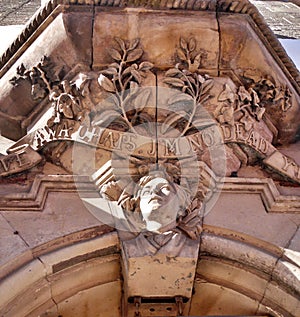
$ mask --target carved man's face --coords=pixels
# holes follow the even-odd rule
[[[140,207],[144,220],[155,221],[161,224],[161,226],[165,226],[176,220],[178,203],[175,191],[174,189],[167,180],[163,178],[158,177],[151,180],[145,184],[140,193]]]

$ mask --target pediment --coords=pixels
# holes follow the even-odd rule
[[[3,56],[0,73],[0,127],[2,136],[10,140],[7,153],[0,156],[0,220],[15,230],[12,234],[26,244],[28,254],[16,251],[18,263],[9,254],[0,271],[9,283],[14,283],[15,269],[20,269],[19,275],[27,274],[26,264],[34,272],[41,270],[28,284],[24,301],[31,302],[34,287],[44,285],[48,295],[25,307],[13,304],[23,295],[23,284],[4,297],[0,311],[53,316],[73,307],[68,301],[89,292],[108,298],[107,292],[116,294],[111,308],[105,305],[99,309],[109,316],[143,316],[215,314],[218,306],[204,301],[217,290],[227,287],[231,304],[237,294],[250,305],[240,311],[243,315],[273,313],[296,317],[299,282],[296,276],[299,266],[288,249],[298,250],[300,197],[299,127],[300,119],[299,73],[250,1],[115,1],[71,1],[49,1],[35,16],[19,37]],[[226,302],[220,306],[227,315],[232,311]],[[235,283],[230,275],[233,271],[243,278]],[[252,290],[252,279],[257,290]]]

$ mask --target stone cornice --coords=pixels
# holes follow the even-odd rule
[[[0,74],[4,74],[11,64],[6,65],[21,48],[26,49],[26,43],[34,34],[37,29],[41,26],[47,24],[46,19],[50,24],[53,17],[57,14],[65,7],[76,5],[80,6],[84,6],[116,7],[120,8],[133,7],[142,7],[150,9],[169,10],[182,10],[205,11],[212,11],[218,13],[232,13],[245,14],[251,17],[268,44],[268,48],[277,61],[281,62],[283,69],[297,91],[300,93],[300,75],[298,70],[283,48],[274,34],[267,25],[256,7],[247,0],[232,1],[228,0],[164,0],[160,1],[156,0],[91,0],[50,0],[35,14],[18,37],[5,52],[0,59],[0,67],[2,70]]]
[[[42,211],[49,192],[95,192],[97,189],[87,176],[57,175],[51,175],[47,176],[39,175],[35,179],[28,193],[16,193],[4,195],[0,197],[0,211]],[[300,213],[300,196],[289,196],[281,195],[272,179],[246,178],[233,178],[227,177],[227,178],[216,180],[217,185],[216,190],[224,193],[239,194],[243,193],[248,194],[259,194],[268,213],[289,213],[291,214]]]
[[[0,211],[42,211],[47,198],[48,192],[82,192],[86,191],[90,192],[96,190],[95,185],[88,180],[90,179],[86,176],[60,175],[51,175],[47,176],[43,175],[38,175],[34,180],[29,192],[25,193],[13,193],[1,196],[0,201]]]
[[[240,194],[243,193],[248,193],[259,194],[263,202],[267,212],[272,213],[300,213],[300,196],[287,196],[281,195],[276,186],[273,180],[270,178],[261,179],[257,178],[225,178],[223,185],[219,181],[218,186],[220,191],[224,192]]]

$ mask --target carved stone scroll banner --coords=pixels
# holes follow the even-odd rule
[[[33,167],[39,163],[43,158],[31,147],[27,145],[23,145],[25,146],[16,147],[12,153],[8,155],[4,155],[0,156],[0,176],[2,177],[7,176],[21,172],[29,169]]]
[[[81,126],[74,132],[74,127],[69,128],[67,123],[62,127],[51,127],[46,126],[31,133],[26,136],[9,149],[10,152],[16,152],[7,156],[3,156],[1,160],[2,166],[1,176],[9,175],[29,168],[37,164],[41,159],[38,153],[34,152],[40,150],[48,143],[54,141],[76,141],[91,146],[115,152],[119,152],[123,155],[135,155],[145,159],[157,156],[155,150],[157,144],[162,145],[165,149],[160,155],[162,159],[184,158],[203,152],[207,149],[220,145],[234,143],[247,145],[261,156],[264,164],[295,182],[300,183],[300,167],[295,161],[279,152],[271,143],[261,136],[259,132],[254,129],[247,131],[241,123],[236,123],[232,125],[227,124],[211,126],[191,135],[175,138],[160,138],[156,139],[128,132],[123,132],[106,128]],[[10,161],[14,160],[19,163],[19,167],[10,168]],[[29,160],[28,151],[36,153]],[[15,149],[24,148],[20,153]],[[28,162],[22,164],[26,156]],[[23,158],[23,161],[20,160],[20,154]],[[144,144],[149,145],[145,148]]]
[[[279,151],[275,151],[269,156],[264,160],[264,164],[274,169],[279,172],[279,173],[284,175],[290,179],[292,179],[298,182],[299,184],[300,180],[300,166],[292,159],[284,155],[280,152]]]

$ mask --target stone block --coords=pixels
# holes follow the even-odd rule
[[[14,298],[12,302],[5,306],[0,312],[1,316],[13,317],[18,316],[27,316],[32,315],[36,316],[43,311],[48,307],[54,304],[51,297],[51,291],[50,286],[48,282],[44,277],[36,282],[25,288]]]
[[[9,81],[17,75],[17,69],[22,65],[28,69],[37,66],[45,56],[50,59],[53,64],[51,67],[54,74],[58,76],[58,73],[63,72],[64,76],[72,69],[78,65],[90,65],[91,61],[92,14],[91,12],[75,12],[71,14],[59,14],[49,25],[49,21],[45,22],[36,32],[32,38],[25,43],[22,49],[23,53],[19,58],[13,61],[11,66],[0,80],[1,97],[0,98],[1,110],[4,114],[0,119],[4,125],[1,129],[3,135],[11,139],[16,140],[20,138],[26,133],[26,129],[34,119],[34,115],[31,119],[32,114],[38,107],[41,111],[40,104],[41,100],[34,100],[31,94],[31,83],[26,79],[20,79],[17,87],[12,85]],[[61,66],[61,61],[63,61],[64,67]],[[89,69],[89,66],[84,66],[85,69]],[[19,106],[21,102],[22,107]]]
[[[94,32],[94,67],[99,67],[111,62],[103,47],[110,47],[114,36],[131,40],[139,37],[144,53],[143,58],[155,64],[156,67],[172,67],[174,64],[174,54],[178,45],[180,37],[187,38],[193,36],[196,40],[198,44],[197,49],[201,51],[203,56],[202,61],[202,68],[217,68],[218,58],[218,27],[214,13],[205,12],[189,12],[189,15],[181,14],[173,14],[176,12],[169,12],[151,11],[147,12],[143,9],[127,9],[123,11],[105,12],[96,8]]]
[[[29,294],[30,293],[35,292],[39,292],[39,287],[36,287],[35,283],[41,283],[41,289],[48,288],[45,281],[46,271],[44,265],[38,260],[34,260],[22,267],[12,275],[8,276],[2,280],[0,288],[0,300],[1,302],[0,307],[5,307],[8,303],[14,299],[23,297],[25,291],[30,290]],[[22,281],[17,283],[16,281]],[[24,305],[24,301],[21,306]]]
[[[209,283],[205,281],[200,281],[196,280],[194,286],[195,293],[192,299],[189,315],[194,316],[206,316],[210,315],[214,316],[231,315],[240,315],[244,316],[251,315],[255,315],[259,304],[259,302],[248,297],[233,290],[220,285]],[[203,294],[207,294],[204,297]]]
[[[200,252],[204,254],[208,254],[214,257],[219,257],[233,261],[249,267],[258,270],[267,274],[271,274],[275,266],[278,259],[279,255],[273,255],[266,251],[255,246],[231,239],[230,237],[228,238],[215,236],[204,232],[202,236],[202,240]],[[234,238],[234,233],[231,232],[232,238]]]
[[[297,252],[300,252],[300,227],[292,238],[289,245],[288,244],[287,248],[293,250]]]
[[[72,264],[76,258],[82,258],[82,262],[89,258],[89,255],[93,253],[101,253],[101,250],[115,247],[118,243],[118,238],[116,232],[114,232],[94,239],[78,243],[55,251],[44,255],[40,256],[40,260],[42,261],[46,268],[48,275],[55,273],[55,267],[56,269],[63,263],[68,263]]]
[[[259,301],[263,298],[264,292],[269,280],[269,276],[258,271],[242,268],[236,264],[230,263],[223,260],[212,258],[201,258],[199,262],[198,262],[196,274],[202,278],[213,283],[219,283],[228,287],[231,287],[238,291],[242,293],[247,294],[257,301]]]
[[[65,317],[84,316],[91,316],[95,317],[99,316],[112,317],[117,317],[121,316],[120,310],[121,304],[121,285],[120,281],[114,281],[116,282],[111,282],[104,285],[99,285],[86,290],[80,291],[75,295],[57,304],[57,308],[58,314],[59,314]],[[57,313],[55,315],[42,315],[41,317],[51,316],[56,317]]]
[[[291,237],[297,228],[296,224],[283,214],[267,213],[260,197],[258,194],[251,193],[247,194],[222,193],[215,205],[208,214],[204,217],[204,224],[215,226],[246,234],[279,246],[285,247]],[[238,201],[238,204],[234,205],[233,201]]]
[[[195,266],[196,258],[171,257],[163,254],[158,254],[153,256],[149,256],[130,258],[126,260],[125,269],[125,281],[128,293],[128,297],[140,296],[145,297],[162,297],[160,296],[168,297],[181,296],[190,298],[192,290],[195,271]]]
[[[54,240],[75,232],[101,225],[101,223],[90,214],[76,193],[68,193],[64,192],[58,193],[52,192],[48,194],[43,212],[3,212],[6,218],[19,233],[29,246],[33,249],[42,245],[45,245],[44,249],[46,248],[46,244]]]
[[[292,107],[285,113],[284,120],[279,110],[277,115],[273,110],[271,117],[272,122],[280,132],[279,140],[281,144],[294,142],[300,115],[298,106],[299,102],[299,98],[298,93],[294,90],[293,86],[288,83],[289,81],[280,66],[271,54],[273,47],[262,38],[255,30],[252,23],[242,15],[224,14],[220,14],[218,19],[220,27],[220,65],[221,74],[229,69],[233,72],[232,77],[236,75],[241,78],[251,77],[250,74],[254,75],[258,80],[262,78],[270,78],[278,85],[287,86],[292,93],[290,100]]]
[[[276,282],[272,281],[273,282],[269,283],[267,288],[266,289],[265,296],[262,302],[262,304],[267,305],[265,306],[270,306],[270,303],[272,303],[272,307],[276,307],[278,311],[285,315],[289,314],[293,316],[298,316],[300,308],[300,304],[298,296],[294,296],[287,291],[283,289],[283,287],[278,285]]]
[[[33,259],[32,254],[28,247],[19,235],[17,231],[11,226],[9,224],[4,217],[0,213],[0,268],[1,266],[0,275],[0,279],[4,278],[8,273],[19,267],[23,264]]]
[[[82,262],[49,276],[48,279],[51,285],[52,295],[55,302],[60,302],[72,296],[81,291],[95,286],[109,283],[120,279],[120,264],[117,256],[113,255],[114,256],[108,256],[101,258],[97,258]]]

